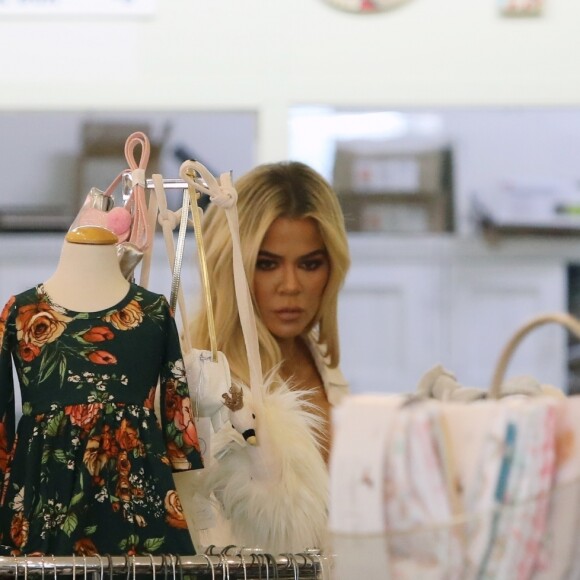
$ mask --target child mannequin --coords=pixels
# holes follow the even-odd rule
[[[81,312],[92,312],[102,310],[118,303],[125,297],[131,286],[122,274],[119,265],[116,249],[116,237],[106,238],[106,242],[90,243],[90,237],[85,238],[84,243],[68,235],[64,242],[56,272],[44,283],[44,288],[48,296],[56,303],[70,310]]]
[[[195,552],[173,478],[173,472],[202,468],[202,463],[176,327],[166,298],[127,281],[121,273],[116,250],[116,236],[99,227],[67,233],[56,272],[44,283],[10,298],[0,315],[0,481],[4,481],[0,502],[0,553],[71,555],[169,553],[192,556]],[[23,411],[15,433],[13,363],[18,375]],[[154,414],[153,403],[158,384],[162,411],[159,418]]]

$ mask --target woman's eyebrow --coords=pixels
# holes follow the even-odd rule
[[[302,256],[300,257],[303,259],[307,259],[314,258],[320,256],[327,256],[327,252],[326,249],[322,248],[313,251],[309,253]]]
[[[258,255],[260,257],[265,257],[274,259],[278,259],[282,257],[272,252],[270,252],[266,250],[259,250]]]
[[[300,259],[309,259],[314,258],[320,256],[327,256],[327,252],[325,248],[321,248],[304,255],[300,256]],[[272,252],[265,250],[259,250],[258,256],[262,258],[279,259],[283,257]]]

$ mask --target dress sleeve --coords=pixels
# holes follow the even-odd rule
[[[168,304],[164,299],[166,310],[166,345],[164,359],[160,375],[160,387],[161,419],[168,455],[174,471],[184,471],[203,467],[201,452],[187,380],[176,324]]]
[[[0,482],[3,480],[15,435],[15,406],[13,372],[11,349],[14,337],[14,322],[15,300],[13,296],[4,307],[0,316]]]

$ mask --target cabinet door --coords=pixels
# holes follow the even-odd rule
[[[1,241],[2,247],[2,252],[0,256],[0,301],[4,304],[10,296],[28,289],[46,280],[54,271],[59,259],[63,235],[60,239],[53,236],[37,236],[11,235],[2,237]]]
[[[452,267],[450,281],[451,318],[450,323],[450,358],[447,367],[454,371],[460,384],[489,388],[496,364],[505,345],[520,327],[534,317],[541,314],[566,311],[566,270],[558,263],[531,265],[508,262],[490,265],[489,261],[479,263],[463,264]],[[566,385],[566,331],[556,325],[546,325],[533,330],[520,344],[512,358],[506,374],[506,378],[522,375],[531,375],[543,383],[549,383],[564,389]]]
[[[339,307],[339,319],[341,339],[341,367],[351,386],[352,392],[388,392],[393,393],[414,391],[418,380],[425,370],[439,361],[441,340],[440,269],[426,265],[408,265],[376,262],[353,266],[341,295]]]

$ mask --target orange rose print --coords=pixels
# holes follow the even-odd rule
[[[15,545],[19,548],[26,544],[28,539],[29,527],[29,522],[24,516],[23,512],[16,512],[12,519],[10,530],[10,536]]]
[[[103,326],[94,327],[82,335],[83,339],[89,342],[95,343],[98,342],[103,342],[109,340],[113,340],[114,336],[113,332],[107,327]]]
[[[139,304],[136,300],[132,300],[124,308],[104,317],[103,319],[117,329],[123,331],[130,330],[139,326],[143,319],[143,312]]]
[[[175,490],[169,490],[166,495],[165,500],[165,508],[167,513],[166,520],[170,526],[176,528],[187,529],[187,524],[180,500]]]
[[[117,483],[116,490],[116,496],[123,501],[128,503],[131,499],[131,487],[128,476],[120,476]]]
[[[128,458],[128,455],[126,451],[122,451],[119,455],[117,459],[117,468],[121,476],[128,476],[130,472],[131,468],[131,463]]]
[[[112,354],[106,351],[102,350],[99,350],[91,352],[87,355],[88,359],[95,364],[104,365],[112,365],[117,363],[117,358]]]
[[[166,446],[167,453],[169,457],[169,461],[173,468],[174,469],[179,471],[183,470],[187,470],[191,468],[191,465],[186,455],[182,449],[178,447],[174,441],[169,441]]]
[[[19,356],[22,360],[26,362],[30,362],[34,360],[40,353],[40,348],[34,344],[21,342],[18,347]]]
[[[3,474],[6,471],[10,452],[8,448],[8,439],[6,430],[5,423],[1,422],[0,425],[0,470]]]
[[[101,448],[105,453],[108,459],[109,458],[117,457],[119,450],[115,437],[115,433],[111,429],[109,425],[105,425],[102,432],[101,437],[101,443],[100,441]]]
[[[174,420],[176,409],[180,406],[181,402],[181,397],[177,394],[175,381],[170,379],[165,382],[166,391],[165,396],[165,415],[166,419],[170,422]]]
[[[148,409],[152,410],[154,409],[154,405],[156,389],[155,387],[152,387],[149,391],[147,398],[144,403],[143,406]]]
[[[85,431],[90,431],[94,425],[103,407],[103,403],[88,403],[90,404],[69,405],[64,408],[65,415],[70,416],[71,423],[80,427]]]
[[[53,342],[61,336],[67,325],[73,319],[53,309],[47,304],[42,302],[40,303],[23,306],[19,308],[16,320],[17,339],[22,342],[31,344],[41,347],[47,343]]]
[[[83,462],[89,472],[93,476],[98,476],[103,468],[106,464],[108,459],[106,453],[104,453],[100,445],[100,436],[98,435],[91,438],[87,443],[83,458]]]
[[[198,437],[191,406],[191,401],[189,397],[184,397],[179,408],[175,410],[174,419],[174,423],[178,430],[182,432],[184,444],[190,447],[193,447],[199,451],[200,449]]]
[[[15,302],[15,298],[13,295],[4,307],[0,316],[0,345],[2,344],[5,331],[6,325],[7,320],[10,309]]]
[[[75,555],[86,556],[93,556],[98,554],[97,549],[93,542],[90,538],[81,538],[75,542],[73,549]]]
[[[128,423],[127,419],[122,419],[121,423],[115,434],[116,441],[121,449],[128,451],[141,447],[142,443],[139,438],[138,431]]]

